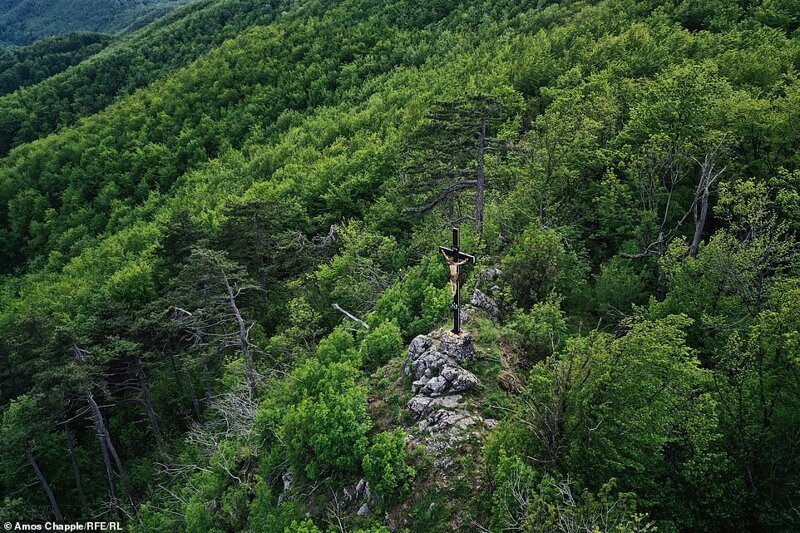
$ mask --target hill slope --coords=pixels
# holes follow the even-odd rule
[[[133,530],[243,531],[505,531],[510,530],[737,531],[798,529],[800,415],[798,231],[800,227],[800,37],[784,2],[699,4],[619,0],[587,2],[314,0],[280,6],[224,42],[180,31],[181,47],[209,52],[49,135],[17,146],[0,162],[0,250],[4,275],[0,292],[1,515],[30,520],[119,516]],[[463,249],[478,256],[478,266],[464,268],[463,291],[471,303],[462,337],[443,334],[450,308],[448,269],[436,246],[448,243],[452,225],[462,226]],[[149,27],[141,49],[169,47],[174,18]],[[224,19],[227,0],[186,7],[196,20]],[[263,4],[240,1],[242,14]]]
[[[0,0],[0,41],[15,45],[26,45],[42,38],[82,31],[89,32],[116,33],[135,29],[164,15],[174,8],[191,0],[93,0],[76,2],[71,0],[48,1],[38,0]]]
[[[189,63],[216,46],[254,24],[267,23],[280,12],[283,2],[276,0],[268,2],[253,2],[241,0],[206,0],[186,6],[131,35],[120,39],[102,53],[68,71],[11,95],[0,98],[0,156],[5,155],[13,146],[31,141],[73,124],[82,117],[99,112],[120,96],[130,93]]]
[[[19,88],[35,84],[85,60],[106,47],[111,41],[110,37],[103,34],[77,33],[68,35],[44,39],[25,47],[8,51],[0,55],[0,96],[13,92]]]

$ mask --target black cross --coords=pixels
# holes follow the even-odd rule
[[[452,309],[453,313],[453,327],[452,332],[455,334],[460,334],[460,265],[467,263],[474,265],[476,261],[474,256],[460,252],[460,232],[458,228],[453,228],[453,244],[452,248],[448,248],[440,246],[440,250],[447,260],[450,266],[450,280],[453,297]]]

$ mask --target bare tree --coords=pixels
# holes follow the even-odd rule
[[[57,521],[63,521],[63,516],[56,500],[53,492],[47,480],[41,470],[32,452],[30,447],[25,449],[25,455],[28,462],[33,469],[39,482],[46,494],[52,510]]]
[[[112,460],[123,480],[127,480],[127,474],[114,446],[101,411],[94,397],[91,385],[87,385],[83,391],[83,396],[86,402],[89,415],[93,422],[101,451],[113,502],[117,502],[116,479],[117,474],[112,466]],[[84,367],[88,365],[89,359],[88,351],[73,343],[71,347],[75,362]]]
[[[246,367],[246,377],[252,397],[258,398],[257,377],[253,359],[254,349],[251,334],[255,322],[246,320],[242,314],[240,302],[247,290],[260,290],[258,285],[250,281],[243,268],[227,258],[224,253],[195,247],[188,262],[182,271],[172,296],[175,300],[173,317],[185,333],[184,338],[194,349],[219,350],[234,350],[242,354]]]
[[[702,150],[702,156],[691,155],[689,148],[666,138],[656,137],[652,139],[647,150],[636,166],[638,170],[636,182],[643,212],[656,215],[655,233],[651,235],[642,235],[648,243],[641,252],[619,254],[623,257],[631,259],[663,256],[669,244],[678,234],[691,214],[694,219],[695,228],[689,252],[692,257],[696,256],[709,213],[709,200],[714,186],[725,171],[726,167],[719,168],[719,162],[731,142],[727,134],[722,134],[711,137]],[[692,172],[693,162],[699,171],[690,206],[683,210],[676,205],[675,198],[686,179]]]

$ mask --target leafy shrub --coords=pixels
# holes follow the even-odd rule
[[[597,310],[604,314],[611,312],[627,312],[633,304],[642,303],[643,296],[646,295],[645,285],[640,275],[631,264],[625,262],[619,258],[615,258],[604,265],[595,279],[595,293]]]
[[[362,357],[365,364],[368,369],[374,369],[385,364],[392,358],[403,352],[404,345],[401,331],[397,324],[391,321],[386,321],[371,330],[365,337],[361,345]]]
[[[378,434],[367,455],[365,455],[362,462],[365,476],[371,487],[388,502],[398,501],[407,493],[416,474],[416,470],[409,465],[405,446],[406,434],[400,427],[393,431],[388,431]]]
[[[558,301],[548,301],[534,304],[528,312],[517,310],[505,334],[527,362],[535,362],[543,359],[552,354],[565,339],[567,332],[567,326]]]
[[[563,242],[563,237],[555,230],[542,228],[537,225],[528,228],[515,240],[506,256],[502,259],[502,269],[508,280],[514,302],[522,308],[528,309],[535,303],[544,299],[553,292],[559,292],[565,296],[568,304],[577,298],[584,283],[585,266],[575,252],[566,248]]]

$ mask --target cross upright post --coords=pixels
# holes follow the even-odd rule
[[[453,242],[452,248],[440,247],[441,252],[447,260],[450,267],[450,278],[451,290],[453,294],[452,310],[453,316],[453,327],[452,332],[459,335],[461,331],[460,322],[460,266],[466,263],[475,264],[476,260],[474,256],[460,252],[460,232],[458,228],[453,228],[452,233]]]

